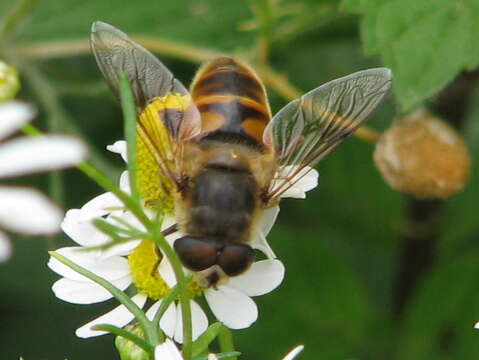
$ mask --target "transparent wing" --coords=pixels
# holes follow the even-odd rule
[[[358,72],[342,78],[331,81],[311,91],[288,104],[274,116],[264,133],[263,138],[264,143],[273,147],[278,159],[281,178],[276,178],[271,182],[267,197],[269,199],[276,198],[307,174],[303,169],[308,166],[312,167],[353,133],[376,108],[386,95],[391,86],[392,76],[391,71],[386,68],[378,68]]]
[[[151,202],[158,196],[164,200],[165,196],[169,196],[174,187],[179,188],[182,174],[183,155],[183,142],[194,138],[201,131],[201,121],[199,112],[186,89],[160,61],[146,49],[133,41],[123,32],[108,24],[101,22],[96,22],[92,25],[91,38],[91,47],[97,63],[105,79],[117,97],[119,97],[119,78],[122,73],[128,78],[139,113],[138,126],[138,162],[140,177],[140,192],[144,188],[145,197]]]
[[[98,65],[105,79],[116,95],[119,97],[119,75],[122,73],[126,75],[130,81],[135,98],[135,102],[139,108],[143,108],[152,98],[164,96],[169,93],[179,93],[184,95],[189,94],[187,90],[157,58],[142,46],[129,39],[127,35],[118,29],[104,22],[97,21],[92,25],[90,41],[92,50]]]

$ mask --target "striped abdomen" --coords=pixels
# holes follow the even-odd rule
[[[243,138],[248,142],[262,146],[262,138],[263,132],[271,117],[265,89],[258,77],[249,67],[231,58],[224,57],[213,60],[200,69],[192,85],[191,92],[193,99],[201,114],[203,138],[219,138],[226,141],[230,138],[235,142]]]

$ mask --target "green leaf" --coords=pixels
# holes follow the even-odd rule
[[[412,108],[439,91],[461,71],[470,68],[479,62],[479,51],[476,45],[476,35],[479,29],[479,4],[474,0],[447,0],[427,1],[405,0],[375,0],[368,2],[348,0],[343,3],[348,11],[361,11],[364,15],[361,26],[361,30],[364,47],[368,53],[379,53],[383,58],[385,65],[391,68],[395,76],[395,89],[400,102],[405,110]]]
[[[391,67],[395,75],[396,80],[395,85],[398,97],[405,109],[409,109],[438,92],[460,72],[474,62],[477,55],[475,35],[477,31],[476,19],[479,15],[478,9],[466,6],[461,6],[461,2],[441,1],[429,6],[418,6],[416,1],[399,2],[395,1],[382,9],[378,27],[383,30],[380,37],[382,53],[386,65]]]
[[[473,329],[474,324],[479,318],[479,284],[477,280],[479,276],[479,254],[476,250],[468,255],[436,268],[436,271],[426,278],[420,291],[409,309],[398,347],[397,359],[419,360],[438,359],[476,359],[479,351],[478,331]]]
[[[382,30],[378,28],[378,24],[380,17],[380,11],[383,5],[384,5],[391,0],[370,0],[369,2],[365,2],[361,9],[368,15],[363,18],[360,26],[361,34],[361,38],[365,52],[370,55],[379,53],[379,45],[380,47],[379,38]]]
[[[207,330],[193,343],[192,355],[194,358],[198,356],[208,349],[211,342],[217,337],[219,332],[222,327],[222,323],[216,322],[209,326]]]
[[[179,41],[193,43],[199,46],[210,46],[230,51],[238,46],[246,47],[254,42],[254,33],[242,33],[242,36],[231,36],[235,31],[239,22],[250,17],[250,12],[243,2],[231,2],[226,7],[214,0],[195,2],[182,0],[178,1],[161,1],[139,0],[130,5],[122,4],[115,0],[106,0],[95,2],[73,0],[63,1],[40,1],[36,7],[27,31],[22,35],[22,40],[56,40],[72,38],[87,38],[93,22],[99,20],[110,23],[129,34],[146,34]]]

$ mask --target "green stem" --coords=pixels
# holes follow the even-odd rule
[[[118,327],[112,325],[106,324],[100,324],[92,327],[91,330],[105,331],[110,333],[124,338],[134,343],[145,351],[152,355],[153,355],[154,351],[154,347],[150,344],[140,337],[128,331]]]
[[[153,235],[154,240],[161,250],[166,256],[170,262],[174,271],[177,282],[180,305],[182,313],[183,337],[183,356],[184,360],[191,360],[192,356],[192,322],[191,317],[190,296],[187,284],[189,283],[183,271],[182,265],[176,253],[162,235],[157,226],[154,228],[150,228],[150,231]]]
[[[24,134],[31,136],[43,136],[43,133],[34,126],[28,123],[28,124],[23,125],[21,129]]]
[[[100,172],[91,165],[85,162],[84,162],[77,165],[77,168],[80,170],[93,180],[103,188],[111,192],[117,196],[124,204],[137,218],[147,229],[150,228],[151,222],[142,210],[141,205],[130,196],[124,192],[114,183],[107,177]]]
[[[219,342],[220,348],[222,353],[229,352],[233,352],[235,351],[232,333],[230,329],[223,325],[219,332],[218,340]],[[232,360],[236,360],[235,356]]]
[[[122,74],[119,82],[121,103],[124,120],[124,133],[127,144],[127,156],[128,162],[127,162],[130,186],[132,196],[137,202],[139,198],[136,173],[137,173],[137,159],[136,142],[137,138],[136,129],[136,125],[137,115],[132,91],[127,77]]]
[[[48,174],[49,178],[49,190],[48,192],[50,196],[55,202],[63,207],[65,203],[65,194],[64,183],[62,174],[58,171],[53,171]]]
[[[0,29],[0,37],[5,37],[13,32],[13,31],[25,16],[30,13],[35,4],[39,1],[37,0],[19,0],[11,10],[1,22]]]
[[[273,17],[270,0],[252,0],[251,5],[252,9],[260,26],[260,33],[258,39],[258,62],[261,64],[266,64],[268,60],[268,55],[272,37],[273,21]]]
[[[160,320],[168,308],[169,306],[177,297],[179,290],[178,286],[175,285],[162,300],[161,304],[156,313],[153,320],[153,322],[158,328]]]
[[[74,263],[67,258],[58,253],[52,251],[48,254],[73,270],[93,281],[107,290],[111,294],[133,314],[144,330],[147,338],[150,342],[154,343],[155,334],[156,330],[152,323],[148,319],[140,307],[125,293],[108,281],[100,277],[86,269]]]

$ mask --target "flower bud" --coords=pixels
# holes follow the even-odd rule
[[[409,115],[396,120],[392,126],[382,135],[377,143],[373,157],[376,165],[386,182],[394,189],[421,199],[428,199],[445,198],[455,193],[463,188],[469,177],[471,162],[470,154],[460,135],[451,127],[438,117],[434,116],[425,109],[420,109]]]
[[[20,84],[17,71],[16,69],[12,67],[1,61],[0,62],[0,102],[8,101],[13,99],[20,88]]]
[[[121,360],[150,360],[149,354],[139,347],[134,343],[118,335],[115,339],[115,345],[119,353]],[[127,325],[124,329],[134,334],[141,338],[144,338],[144,334],[143,330],[139,324],[133,324],[131,325]]]

